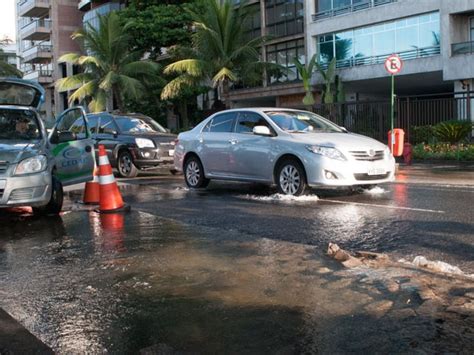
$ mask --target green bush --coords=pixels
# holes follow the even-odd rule
[[[453,144],[457,144],[461,142],[466,140],[473,128],[472,126],[472,122],[468,121],[458,121],[454,120],[452,121],[442,122],[433,127],[433,133],[436,138],[441,142]]]
[[[470,161],[474,161],[474,144],[466,144],[454,145],[443,143],[445,144],[419,144],[413,147],[413,158],[417,160],[451,160]]]
[[[433,143],[434,143],[434,141],[433,126],[428,125],[426,126],[416,126],[412,127],[410,134],[410,139],[413,144],[428,143],[426,144]]]

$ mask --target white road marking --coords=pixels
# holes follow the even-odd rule
[[[447,212],[444,211],[438,210],[423,209],[419,208],[414,208],[398,206],[383,205],[375,204],[363,203],[346,201],[334,200],[324,199],[319,200],[322,202],[327,202],[339,204],[345,204],[361,206],[382,208],[400,210],[405,210],[421,212],[426,212],[443,214]]]

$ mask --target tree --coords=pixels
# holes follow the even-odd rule
[[[142,54],[138,51],[129,51],[129,44],[130,38],[125,32],[117,12],[112,12],[104,16],[99,17],[99,25],[96,29],[88,23],[84,29],[77,30],[71,38],[80,42],[86,55],[71,53],[64,55],[58,60],[78,65],[82,68],[83,72],[57,81],[57,87],[61,90],[76,90],[69,98],[69,102],[85,100],[89,102],[89,109],[93,112],[112,109],[114,100],[119,110],[124,111],[124,95],[136,100],[141,97],[146,90],[146,85],[156,79],[158,71],[158,65],[148,60],[141,60]]]
[[[7,56],[4,51],[2,47],[4,47],[12,42],[9,38],[5,38],[1,40],[0,41],[0,76],[7,77],[16,77],[21,78],[24,74],[13,65],[9,64],[7,60]]]
[[[294,58],[294,63],[297,69],[298,73],[302,80],[304,89],[306,94],[302,101],[304,105],[310,107],[315,104],[314,94],[313,96],[311,81],[314,69],[316,63],[317,55],[313,55],[308,64],[305,65],[300,62],[298,58]]]
[[[138,50],[148,54],[151,59],[155,59],[163,54],[161,49],[177,45],[182,45],[189,46],[191,43],[191,33],[190,29],[192,22],[191,14],[185,9],[193,5],[188,1],[170,1],[166,2],[148,1],[135,1],[118,13],[123,24],[126,24],[126,31],[130,38],[130,46],[132,50]]]
[[[335,77],[336,61],[336,56],[331,61],[326,69],[320,64],[316,62],[316,67],[323,79],[323,83],[324,87],[322,94],[323,102],[327,104],[334,102],[334,94],[332,88],[334,81]]]
[[[231,0],[203,0],[204,11],[188,10],[194,21],[195,32],[192,37],[192,45],[184,59],[180,59],[165,68],[164,73],[169,75],[174,74],[178,75],[165,86],[161,95],[162,99],[171,99],[177,97],[185,88],[211,85],[218,88],[218,92],[221,98],[226,98],[231,84],[243,81],[266,64],[259,61],[259,49],[264,41],[262,37],[251,39],[247,38],[244,25],[250,13],[243,2],[236,8]]]

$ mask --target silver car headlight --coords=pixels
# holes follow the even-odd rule
[[[155,146],[155,145],[152,140],[144,138],[135,138],[135,143],[137,144],[138,148],[154,148]]]
[[[47,166],[47,157],[44,155],[40,155],[38,156],[37,156],[25,159],[18,163],[18,164],[15,170],[15,175],[21,175],[41,172],[45,170]]]
[[[333,159],[342,161],[346,161],[347,160],[343,154],[337,149],[336,148],[320,146],[316,145],[309,145],[305,147],[310,151],[310,152],[324,156]]]

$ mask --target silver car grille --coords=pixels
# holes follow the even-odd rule
[[[0,161],[0,174],[4,174],[8,168],[8,162],[4,161]]]
[[[374,161],[383,160],[384,158],[384,150],[370,150],[366,151],[350,151],[350,153],[354,158],[355,160],[360,161]]]

